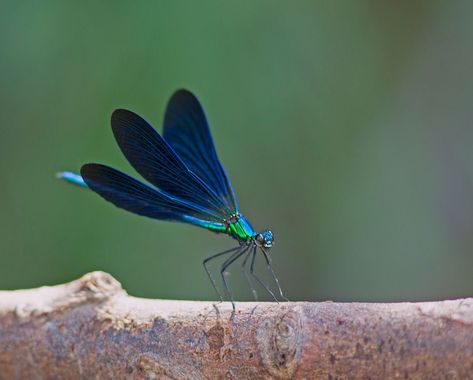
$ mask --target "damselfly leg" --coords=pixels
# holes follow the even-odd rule
[[[227,281],[225,277],[225,272],[228,267],[240,257],[247,252],[250,247],[245,245],[243,245],[241,250],[237,251],[229,258],[223,263],[220,272],[222,280],[224,286],[225,296],[229,299],[232,304],[233,314],[235,311],[235,306],[232,295],[229,288]]]
[[[279,293],[282,299],[286,301],[289,301],[289,299],[283,295],[283,293],[277,277],[272,267],[272,263],[271,258],[267,252],[262,248],[260,248],[264,255],[267,265],[267,267],[272,277],[278,288]]]
[[[257,245],[253,247],[250,269],[250,275],[267,291],[272,297],[276,302],[280,302],[278,300],[270,288],[254,273],[255,259],[256,259]]]
[[[255,245],[248,245],[244,244],[213,255],[207,258],[203,262],[204,268],[211,282],[213,287],[221,302],[228,300],[232,303],[233,314],[235,310],[235,306],[232,294],[225,275],[227,268],[245,254],[241,267],[241,268],[247,280],[254,297],[255,301],[258,301],[258,295],[251,279],[252,278],[257,281],[276,302],[280,302],[270,287],[263,281],[259,278],[255,272],[255,268],[257,249],[260,248],[266,261],[268,271],[277,286],[280,295],[282,299],[288,301],[288,299],[284,296],[277,277],[272,267],[271,259],[268,253],[262,248]],[[224,255],[231,255],[222,263],[220,270],[220,274],[223,286],[224,295],[219,291],[215,281],[208,267],[208,263],[213,260]],[[248,273],[248,265],[249,267],[249,276]]]
[[[222,295],[219,291],[213,278],[207,266],[207,265],[210,261],[215,259],[226,254],[234,253],[240,251],[244,247],[240,246],[238,246],[227,250],[213,255],[207,258],[203,261],[203,265],[206,272],[209,278],[216,293],[220,299],[221,302],[225,301]]]
[[[259,301],[257,292],[249,275],[246,267],[247,265],[248,260],[253,254],[254,248],[252,251],[248,251],[242,263],[241,268],[242,271],[245,277],[252,292],[255,301],[257,302]]]

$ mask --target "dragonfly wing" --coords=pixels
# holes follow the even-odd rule
[[[192,203],[177,199],[158,190],[152,188],[117,170],[104,165],[91,163],[83,165],[81,169],[81,175],[88,187],[105,199],[118,207],[139,215],[162,220],[179,221],[204,226],[201,221],[207,221],[211,223],[217,223],[221,220],[214,217],[212,212],[202,208]]]
[[[191,170],[213,189],[232,211],[237,212],[237,204],[233,189],[223,167],[219,161],[217,155],[204,111],[197,98],[190,92],[186,90],[179,90],[173,94],[169,101],[165,112],[163,136],[166,141],[171,145],[174,150],[187,166]]]
[[[118,144],[123,153],[132,166],[147,180],[158,188],[174,197],[195,204],[212,212],[215,218],[225,219],[232,211],[211,187],[189,169],[172,148],[146,121],[136,114],[130,111],[119,109],[113,112],[111,121],[113,133]]]

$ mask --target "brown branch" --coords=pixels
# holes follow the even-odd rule
[[[225,303],[215,307],[209,302],[150,300],[128,296],[117,281],[106,273],[94,272],[68,284],[37,289],[0,292],[0,379],[76,379],[80,378],[147,379],[227,379],[288,379],[473,379],[473,299],[436,302],[384,304],[350,303],[236,303],[237,312],[231,321],[231,308]]]

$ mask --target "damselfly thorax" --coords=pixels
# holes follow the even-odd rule
[[[265,230],[260,233],[258,233],[254,230],[249,222],[243,215],[239,213],[235,213],[228,218],[224,220],[225,233],[229,235],[238,241],[242,244],[254,244],[260,247],[271,248],[273,244],[274,239],[273,234],[270,230]]]

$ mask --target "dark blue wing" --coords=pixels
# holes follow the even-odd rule
[[[117,170],[107,166],[99,164],[84,164],[81,169],[81,175],[88,187],[105,199],[118,207],[134,213],[152,218],[165,220],[185,222],[199,225],[206,227],[199,222],[207,221],[218,222],[222,219],[197,205],[178,199],[154,189]]]
[[[136,114],[130,111],[120,109],[113,111],[111,122],[114,135],[118,145],[129,162],[145,179],[163,191],[172,196],[196,205],[211,212],[222,220],[228,217],[233,211],[228,206],[211,187],[190,170],[169,145],[146,121]]]
[[[202,107],[197,99],[193,94],[186,90],[179,90],[173,94],[169,101],[166,110],[164,121],[163,137],[175,151],[191,171],[192,171],[211,187],[233,212],[237,211],[237,204],[233,189],[227,177],[224,169],[218,159],[206,117]]]

